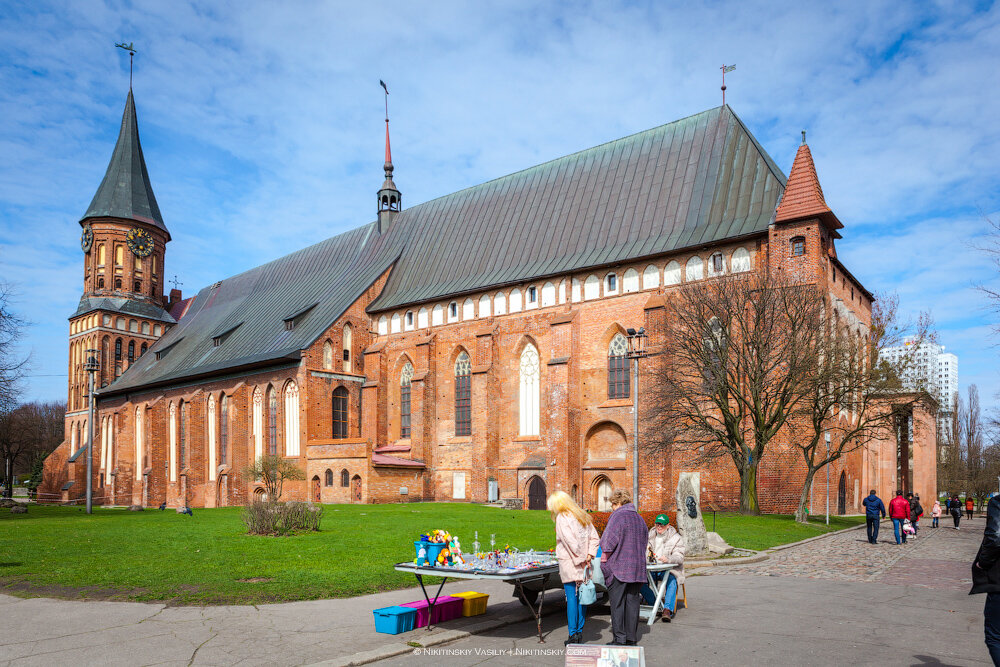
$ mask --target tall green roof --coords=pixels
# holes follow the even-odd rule
[[[105,175],[81,222],[93,217],[114,217],[134,220],[152,225],[169,234],[163,222],[149,178],[140,143],[133,93],[130,88],[127,98],[118,139]]]

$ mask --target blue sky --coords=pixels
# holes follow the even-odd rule
[[[848,267],[872,292],[897,291],[904,311],[931,310],[943,343],[960,357],[960,385],[976,382],[988,404],[1000,390],[1000,365],[990,315],[974,283],[999,284],[988,259],[974,247],[1000,209],[998,57],[1000,53],[1000,9],[993,3],[544,2],[466,3],[203,2],[31,2],[0,4],[0,276],[18,289],[17,309],[33,323],[24,344],[34,357],[27,398],[65,399],[68,319],[80,296],[82,276],[78,223],[103,175],[115,141],[128,85],[128,56],[113,43],[132,40],[137,49],[134,89],[145,156],[162,215],[174,239],[167,248],[166,274],[179,276],[185,293],[373,219],[381,173],[384,125],[380,77],[389,84],[396,183],[408,206],[554,158],[719,105],[720,64],[738,65],[727,79],[727,100],[786,174],[805,128],[827,201],[846,226],[837,250]]]

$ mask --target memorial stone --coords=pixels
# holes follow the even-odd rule
[[[677,527],[685,541],[685,550],[686,558],[702,554],[707,550],[707,543],[706,530],[702,517],[700,506],[700,472],[682,472],[679,476],[676,498],[677,506],[676,519]]]

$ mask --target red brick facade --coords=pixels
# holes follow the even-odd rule
[[[714,279],[711,256],[721,252],[724,271],[782,271],[824,287],[839,323],[863,331],[870,322],[872,296],[839,265],[834,248],[837,227],[822,210],[814,217],[787,215],[764,234],[677,253],[466,295],[391,312],[368,312],[392,271],[384,274],[305,351],[297,363],[101,399],[97,424],[111,424],[109,434],[95,433],[95,494],[109,504],[218,506],[240,504],[261,488],[239,472],[270,444],[273,431],[278,452],[297,462],[306,480],[286,485],[283,498],[327,502],[486,501],[494,484],[500,498],[529,498],[529,487],[569,491],[587,508],[598,509],[598,487],[606,480],[614,487],[632,487],[633,392],[629,378],[629,398],[609,398],[609,345],[626,328],[645,326],[652,349],[662,340],[666,305],[683,282]],[[67,416],[67,440],[47,462],[43,492],[59,494],[66,480],[77,480],[63,497],[78,498],[83,494],[84,458],[66,463],[80,437],[70,435],[86,412],[79,399],[82,360],[76,350],[121,335],[95,313],[71,335],[70,412]],[[861,498],[873,487],[885,495],[896,483],[896,444],[893,439],[853,453],[830,467],[831,512],[857,512]],[[791,442],[796,436],[794,425],[779,435],[760,467],[760,501],[763,512],[791,512],[798,502],[804,466]],[[680,457],[667,460],[642,455],[639,462],[640,508],[653,509],[672,507],[678,475],[688,469]],[[935,492],[932,406],[915,412],[913,488],[929,495]],[[721,461],[700,472],[705,506],[731,509],[738,503],[739,478],[730,461]],[[471,434],[456,435],[456,361],[465,352],[471,363]],[[334,392],[348,393],[346,426],[334,427]],[[403,437],[403,368],[409,367],[409,436]],[[813,511],[823,510],[828,489],[825,473],[815,482]],[[180,402],[184,402],[184,466],[179,464]],[[537,403],[523,396],[533,395],[533,357],[527,347],[537,350]],[[525,411],[537,410],[538,434],[524,427]],[[222,397],[227,401],[226,450],[222,456]],[[123,341],[145,340],[141,322]],[[297,404],[285,400],[292,382],[297,390]],[[810,209],[809,200],[796,194],[796,207]],[[254,394],[262,396],[260,415],[255,415]],[[268,391],[278,396],[272,419]],[[88,282],[96,274],[88,253]],[[102,380],[111,378],[104,358]],[[640,403],[644,382],[640,365]],[[298,433],[285,432],[295,422]]]

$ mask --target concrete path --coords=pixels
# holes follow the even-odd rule
[[[968,566],[981,539],[983,520],[963,521],[962,530],[924,528],[915,543],[867,545],[863,531],[844,533],[779,552],[768,561],[756,565],[705,569],[706,575],[690,577],[687,587],[691,609],[681,611],[672,625],[659,623],[641,637],[649,664],[931,664],[972,665],[989,663],[982,639],[982,596],[968,597]],[[460,582],[446,584],[445,593],[474,589],[491,594],[488,615],[449,622],[434,631],[417,630],[397,636],[377,634],[373,630],[372,609],[422,598],[419,588],[349,599],[254,606],[206,607],[169,607],[159,604],[24,599],[0,595],[4,631],[0,635],[0,665],[100,664],[105,665],[201,664],[232,665],[360,664],[393,655],[379,665],[477,664],[500,665],[562,664],[566,622],[560,593],[549,592],[544,626],[548,641],[539,645],[533,622],[504,583]],[[586,621],[585,638],[591,642],[610,642],[609,619],[606,606]]]
[[[969,565],[982,538],[983,520],[962,521],[962,530],[925,528],[910,544],[897,546],[883,528],[880,545],[868,545],[864,531],[850,531],[775,553],[770,560],[754,565],[701,570],[705,575],[689,577],[687,587],[690,609],[681,611],[672,623],[640,628],[648,665],[692,664],[731,665],[990,665],[983,639],[982,596],[967,596],[970,583]],[[551,631],[546,645],[531,637],[532,624],[518,624],[431,649],[415,649],[415,654],[378,663],[411,667],[441,663],[460,665],[563,665],[562,642],[566,637],[565,618],[553,616],[545,624]],[[587,620],[583,636],[588,643],[611,642],[610,621],[606,607]]]

